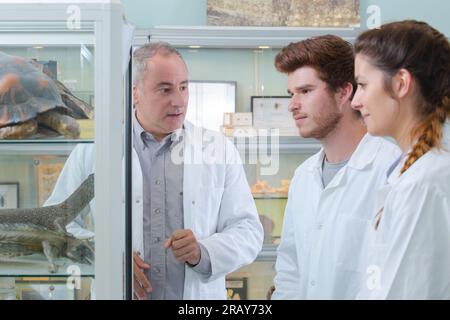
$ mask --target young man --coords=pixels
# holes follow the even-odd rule
[[[363,268],[363,246],[375,212],[376,192],[384,182],[387,169],[399,156],[399,148],[385,140],[368,135],[360,115],[351,108],[351,100],[355,91],[353,51],[351,45],[338,37],[329,35],[289,44],[276,56],[275,63],[277,70],[288,75],[288,91],[292,96],[290,110],[301,135],[305,138],[316,138],[322,145],[322,149],[299,166],[292,181],[285,213],[282,236],[277,255],[274,299],[354,299],[358,291],[359,278],[367,272]]]

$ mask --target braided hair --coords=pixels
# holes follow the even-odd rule
[[[434,147],[441,148],[443,126],[450,114],[450,44],[444,35],[426,23],[413,20],[407,20],[386,24],[377,29],[368,30],[360,35],[355,42],[355,54],[361,54],[367,57],[373,65],[383,71],[385,75],[384,84],[386,91],[392,94],[391,80],[401,68],[408,70],[417,84],[417,110],[421,120],[410,132],[412,140],[415,141],[400,172],[401,175],[406,171],[422,156]]]

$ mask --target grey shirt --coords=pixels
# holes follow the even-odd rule
[[[159,142],[149,133],[144,130],[137,120],[134,114],[133,123],[134,147],[138,155],[143,175],[143,223],[144,245],[144,261],[152,267],[145,274],[150,280],[153,290],[147,298],[154,300],[168,299],[173,300],[182,299],[184,290],[185,264],[177,261],[171,250],[165,250],[163,246],[164,240],[169,238],[174,231],[184,228],[183,217],[183,164],[175,164],[171,159],[171,152],[176,145],[183,142],[183,129],[177,130]],[[201,260],[193,269],[197,272],[207,275],[211,275],[211,265],[209,255],[205,247],[200,244],[201,254]]]
[[[326,188],[326,187],[332,180],[339,170],[345,166],[348,163],[349,159],[345,160],[345,161],[337,163],[330,163],[327,161],[325,155],[323,160],[322,167],[322,177],[323,187]]]

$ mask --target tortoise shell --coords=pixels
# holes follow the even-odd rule
[[[76,103],[71,103],[70,108],[63,102],[62,95],[67,98],[67,94],[62,92],[65,87],[60,83],[52,79],[44,73],[42,71],[35,62],[27,60],[21,57],[13,56],[0,52],[0,128],[11,125],[24,122],[37,117],[37,115],[48,111],[54,109],[63,114],[66,114],[75,118],[91,118],[91,114],[87,115],[84,109],[77,108]],[[79,110],[71,110],[74,108]]]

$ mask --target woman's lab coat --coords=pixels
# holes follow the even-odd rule
[[[193,231],[198,241],[206,247],[210,257],[212,274],[207,278],[186,265],[185,272],[184,299],[226,299],[225,276],[240,267],[250,263],[256,258],[262,247],[263,231],[238,152],[232,143],[223,135],[195,127],[191,123],[185,122],[184,167],[183,187],[184,227]],[[59,178],[53,194],[46,204],[56,203],[66,198],[94,169],[94,145],[79,145],[71,154]],[[141,170],[137,154],[133,148],[133,248],[143,253],[143,190]],[[73,224],[66,229],[75,234],[84,235]]]
[[[405,159],[402,160],[389,177],[388,183],[380,193],[379,209],[384,206],[380,222],[377,230],[372,228],[369,247],[369,259],[367,263],[367,274],[359,298],[364,299],[450,299],[450,124],[448,120],[444,128],[442,150],[434,148],[417,160],[406,172],[398,176]]]

